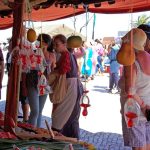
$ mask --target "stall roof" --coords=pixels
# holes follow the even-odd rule
[[[92,0],[92,3],[91,0],[52,0],[30,0],[32,9],[31,19],[34,21],[49,21],[61,19],[84,13],[85,13],[85,10],[83,6],[88,5],[88,11],[94,13],[116,14],[119,13],[126,13],[137,12],[146,11],[150,10],[150,0],[116,0],[114,4],[108,4],[108,1],[114,1],[114,0]],[[6,0],[2,0],[0,2],[0,29],[5,29],[11,27],[12,27],[13,20],[12,13],[12,9],[15,5],[14,0],[8,0],[12,3],[8,4],[8,3],[4,5],[4,1],[6,2]],[[101,3],[101,7],[95,7],[95,4],[99,4],[97,3]],[[76,8],[72,7],[76,5]],[[27,16],[26,19],[30,19]],[[73,4],[68,4],[68,3],[72,3]],[[56,6],[57,3],[57,8]]]
[[[50,25],[46,26],[48,25],[42,26],[42,32],[45,33],[49,34],[50,36],[54,36],[58,34],[62,34],[66,36],[68,39],[68,37],[73,35],[77,35],[81,37],[82,37],[83,40],[86,40],[86,37],[80,33],[75,31],[76,30],[72,29],[69,27],[63,24],[58,24],[60,25],[56,24],[54,25]],[[36,26],[35,30],[37,34],[40,34],[41,32],[41,26],[37,27]]]

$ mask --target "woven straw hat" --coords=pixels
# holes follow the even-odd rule
[[[131,43],[131,46],[133,43],[133,48],[135,48],[137,50],[144,50],[144,48],[146,41],[147,37],[145,33],[142,29],[136,28],[131,29],[123,38],[122,37],[123,43]]]

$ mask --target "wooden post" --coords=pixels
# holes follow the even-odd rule
[[[6,99],[5,114],[4,127],[5,131],[13,132],[12,130],[12,126],[13,120],[15,124],[17,123],[18,107],[18,103],[19,85],[20,85],[19,76],[20,76],[19,69],[20,71],[19,66],[17,63],[17,57],[12,63],[10,73],[8,80],[7,93]],[[24,6],[25,0],[14,0],[13,11],[13,19],[14,17],[13,25],[12,42],[12,49],[16,47],[19,39],[21,38],[21,33],[23,24],[23,20]],[[11,119],[12,117],[12,121]]]

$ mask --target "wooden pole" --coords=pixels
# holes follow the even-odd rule
[[[95,30],[96,18],[96,14],[94,12],[93,21],[93,26],[92,37],[93,41],[94,40],[95,34]]]
[[[18,102],[19,96],[18,98],[19,91],[20,79],[19,81],[20,75],[20,68],[18,64],[17,63],[18,58],[16,57],[14,57],[11,66],[11,68],[8,80],[7,93],[6,99],[5,114],[4,127],[5,131],[13,132],[12,130],[12,128],[13,120],[16,125],[17,123]],[[13,10],[13,19],[14,17],[13,24],[12,42],[12,49],[16,47],[18,43],[18,39],[21,39],[21,35],[23,23],[23,17],[25,0],[16,0],[14,1]]]

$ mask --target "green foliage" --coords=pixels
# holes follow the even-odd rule
[[[139,18],[137,20],[133,22],[133,27],[137,27],[142,24],[149,24],[150,22],[150,16],[148,16],[145,14],[142,15],[137,17]]]

